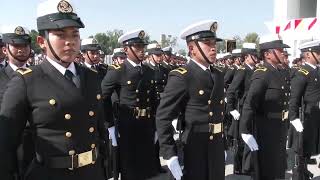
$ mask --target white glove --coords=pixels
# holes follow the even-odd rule
[[[158,136],[157,131],[155,131],[154,142],[155,145],[158,140]]]
[[[115,126],[111,126],[113,127],[108,128],[109,134],[109,140],[110,138],[112,142],[112,146],[116,147],[117,145],[117,141],[115,133]]]
[[[224,151],[225,157],[225,162],[227,159],[227,151]]]
[[[250,134],[241,134],[241,136],[244,142],[247,144],[251,151],[255,151],[258,150],[258,145],[254,137]]]
[[[168,160],[167,161],[167,165],[172,174],[176,180],[181,180],[182,175],[183,177],[182,170],[179,163],[178,158],[177,156],[174,156],[172,157]]]
[[[175,118],[172,122],[172,126],[173,126],[176,132],[179,132],[177,130],[177,126],[178,120],[176,119]]]
[[[296,131],[301,132],[302,132],[304,128],[303,127],[302,123],[300,119],[296,119],[290,122],[294,127],[296,130]]]
[[[226,104],[227,102],[227,98],[225,96],[224,100]]]
[[[240,113],[236,110],[232,110],[234,111],[230,111],[230,113],[233,117],[235,120],[239,120],[240,116]]]

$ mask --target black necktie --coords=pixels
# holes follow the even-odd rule
[[[75,85],[73,81],[73,77],[74,75],[70,70],[66,70],[64,76],[67,80],[68,80],[74,85]]]
[[[141,76],[142,74],[142,70],[141,66],[136,66],[135,68],[138,70],[136,71],[140,73]]]
[[[206,71],[210,76],[211,79],[214,83],[214,78],[211,67],[209,66],[208,70],[207,68]]]

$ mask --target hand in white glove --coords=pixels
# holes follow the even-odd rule
[[[232,110],[234,111],[230,111],[230,113],[233,117],[235,120],[239,120],[240,116],[240,113],[236,110]]]
[[[172,122],[172,126],[173,126],[176,132],[179,132],[177,130],[177,126],[178,120],[176,119],[175,118]]]
[[[250,134],[241,134],[241,136],[244,142],[247,144],[251,151],[254,151],[259,150],[258,147],[258,145],[254,137]]]
[[[154,139],[154,143],[155,145],[158,140],[158,136],[157,131],[155,131]]]
[[[225,96],[224,100],[226,104],[227,102],[227,98]]]
[[[168,160],[167,161],[167,165],[172,174],[176,180],[181,180],[182,175],[183,177],[182,170],[179,163],[178,158],[177,156],[174,156],[172,157]]]
[[[112,146],[116,147],[117,145],[117,141],[115,133],[115,126],[111,126],[113,127],[108,128],[109,134],[109,140],[110,138],[112,142]]]
[[[303,132],[303,128],[304,130],[302,123],[300,119],[296,119],[290,122],[294,127],[296,130],[296,131],[301,132]]]

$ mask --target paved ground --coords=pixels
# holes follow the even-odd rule
[[[234,175],[233,172],[233,165],[232,163],[233,155],[231,151],[229,151],[228,154],[225,173],[226,175],[225,180],[250,180],[250,177],[246,176]],[[313,180],[320,180],[320,170],[318,167],[318,165],[320,161],[320,156],[312,157],[317,159],[318,163],[317,165],[309,165],[308,168],[314,175],[314,176]],[[166,174],[159,174],[158,176],[151,179],[149,180],[168,180],[169,172]],[[291,163],[294,162],[294,157],[293,153],[289,150],[288,151],[288,160],[289,164],[293,164]],[[286,174],[286,179],[290,180],[292,176],[292,172],[290,167]],[[166,167],[165,165],[165,161],[162,160],[162,164]]]

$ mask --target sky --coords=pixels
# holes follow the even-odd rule
[[[86,38],[99,32],[105,32],[109,30],[118,29],[124,30],[124,32],[139,28],[144,29],[151,37],[151,39],[159,40],[161,34],[166,34],[178,37],[180,32],[189,25],[198,21],[210,19],[214,19],[218,21],[218,28],[217,35],[222,38],[231,38],[237,35],[243,37],[250,32],[256,32],[260,35],[268,33],[268,29],[263,22],[273,20],[273,0],[160,0],[156,1],[150,0],[73,0],[78,14],[86,26],[81,32],[81,38]],[[37,4],[44,0],[0,0],[1,7],[0,25],[19,25],[28,27],[30,29],[36,29],[36,14]],[[184,41],[178,41],[179,45],[183,45]]]

